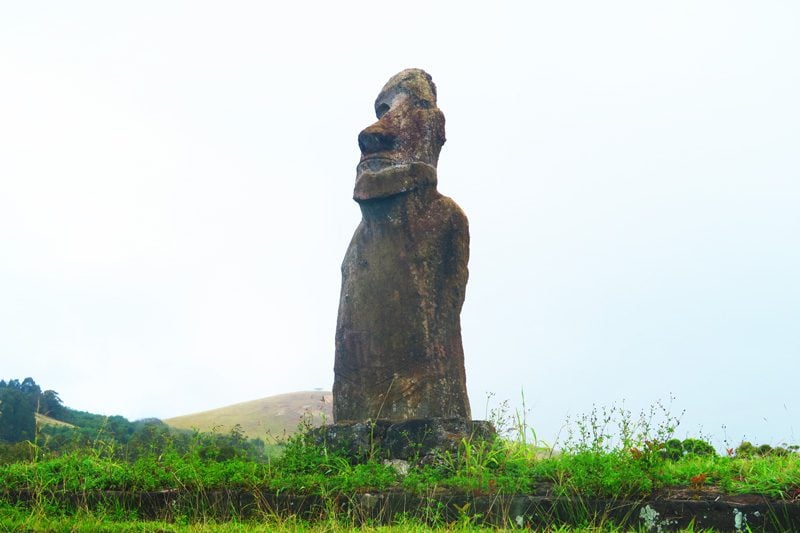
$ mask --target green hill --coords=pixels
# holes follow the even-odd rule
[[[238,424],[248,438],[280,438],[290,435],[296,431],[299,425],[305,421],[315,426],[321,425],[324,421],[332,422],[332,394],[328,391],[305,391],[277,395],[201,412],[166,419],[162,421],[172,427],[182,429],[195,429],[206,432],[227,433]]]

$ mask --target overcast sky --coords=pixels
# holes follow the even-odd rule
[[[389,77],[405,67],[420,67],[432,74],[447,121],[447,141],[439,162],[439,189],[460,204],[469,217],[472,237],[469,284],[462,319],[468,383],[475,418],[485,418],[488,392],[519,406],[523,390],[537,436],[552,442],[567,418],[617,401],[637,411],[674,394],[673,413],[686,410],[678,435],[710,435],[716,445],[746,439],[773,444],[800,441],[800,208],[800,4],[789,1],[636,1],[624,2],[14,2],[0,6],[0,379],[32,377],[44,388],[55,389],[71,408],[130,417],[168,417],[296,390],[331,389],[341,260],[361,214],[351,198],[358,156],[357,133],[374,121],[373,100]]]

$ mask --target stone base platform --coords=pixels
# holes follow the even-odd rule
[[[446,452],[455,452],[462,441],[493,441],[497,433],[490,421],[470,420],[460,418],[432,418],[396,422],[381,420],[327,425],[311,430],[308,435],[314,444],[322,445],[357,462],[369,459],[400,460],[418,464],[425,464],[430,462],[439,454]]]
[[[401,517],[405,520],[411,518],[431,525],[464,524],[465,517],[477,526],[545,530],[592,525],[602,529],[614,524],[622,530],[657,532],[700,531],[739,532],[743,531],[784,533],[800,531],[800,501],[777,500],[757,495],[723,495],[713,492],[698,493],[690,488],[683,490],[664,489],[640,498],[597,499],[577,496],[573,498],[554,496],[551,483],[540,483],[532,494],[471,494],[443,490],[421,495],[402,491],[367,493],[330,494],[326,497],[313,494],[296,494],[266,489],[170,490],[154,492],[98,491],[60,492],[60,506],[66,509],[86,508],[96,510],[113,508],[130,512],[144,520],[188,520],[203,524],[212,518],[218,521],[264,519],[264,515],[330,523],[331,519],[340,518],[358,525],[393,524]],[[32,493],[5,491],[2,500],[13,505],[31,505],[38,497]]]

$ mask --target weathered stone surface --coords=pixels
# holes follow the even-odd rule
[[[356,422],[352,423],[327,425],[311,429],[307,435],[315,445],[323,446],[329,449],[347,457],[355,462],[362,462],[370,458],[377,451],[392,423],[383,419],[378,421]]]
[[[408,420],[394,423],[384,420],[370,422],[340,423],[312,429],[308,434],[312,442],[347,457],[354,462],[361,462],[369,458],[410,461],[417,464],[431,463],[446,452],[455,453],[463,440],[491,442],[497,435],[491,422],[466,420],[462,418],[432,418]]]
[[[385,434],[383,445],[391,458],[413,459],[417,456],[421,462],[427,462],[442,453],[447,452],[455,453],[463,440],[491,442],[496,436],[494,428],[490,422],[486,421],[468,420],[460,418],[452,419],[436,419],[410,420],[393,424]]]
[[[553,484],[542,482],[530,494],[472,493],[444,490],[423,494],[398,491],[360,493],[302,494],[256,488],[215,490],[174,490],[153,492],[101,491],[62,491],[58,493],[60,507],[70,511],[83,510],[102,511],[110,508],[135,514],[139,519],[172,521],[180,519],[203,522],[210,520],[245,520],[267,516],[300,518],[304,520],[330,522],[331,518],[344,516],[358,525],[393,524],[401,517],[438,525],[464,522],[465,517],[478,526],[507,528],[511,525],[538,530],[560,529],[567,525],[606,528],[613,524],[624,530],[663,532],[693,530],[729,532],[750,531],[783,533],[800,531],[800,502],[767,498],[759,495],[692,494],[688,497],[667,493],[656,493],[648,497],[599,499],[577,495],[573,498],[555,495]],[[13,505],[30,506],[40,498],[39,494],[0,489],[0,500]]]
[[[355,232],[342,264],[342,283],[336,337],[335,379],[333,389],[333,415],[335,423],[383,419],[395,421],[428,418],[470,418],[459,317],[465,295],[469,241],[467,218],[458,206],[436,190],[438,154],[445,140],[444,117],[436,104],[436,89],[427,72],[412,68],[393,76],[383,88],[374,104],[378,121],[361,132],[358,139],[362,155],[358,166],[354,196],[362,211],[362,220]]]

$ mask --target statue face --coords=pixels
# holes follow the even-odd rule
[[[435,168],[437,164],[440,150],[445,141],[444,128],[444,116],[436,106],[436,95],[435,88],[428,74],[418,69],[408,69],[392,77],[382,90],[375,102],[375,110],[378,121],[365,129],[359,135],[358,140],[362,155],[358,167],[358,173],[367,172],[377,172],[389,168],[412,163],[423,163]]]

